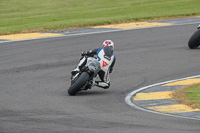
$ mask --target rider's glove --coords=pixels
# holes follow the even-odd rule
[[[85,52],[81,52],[81,56],[83,56],[87,55],[87,51],[83,51]]]

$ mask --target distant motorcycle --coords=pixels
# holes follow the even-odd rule
[[[96,77],[98,73],[101,69],[100,67],[100,63],[98,61],[95,57],[85,57],[87,58],[87,62],[86,64],[79,73],[76,74],[71,80],[71,85],[68,90],[68,94],[73,96],[74,95],[78,94],[76,93],[82,90],[87,90],[92,88],[92,87],[95,83]]]
[[[200,45],[200,24],[197,28],[197,29],[190,38],[188,42],[188,47],[191,49],[195,49],[199,47]]]

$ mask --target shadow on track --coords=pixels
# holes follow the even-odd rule
[[[82,91],[77,93],[75,96],[79,97],[82,96],[88,96],[101,95],[107,95],[111,93],[111,91],[105,90],[88,90],[86,91]],[[67,93],[65,94],[68,96],[69,96]]]

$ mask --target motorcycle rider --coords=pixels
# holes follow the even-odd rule
[[[114,45],[113,41],[109,40],[105,40],[103,43],[101,48],[97,48],[89,51],[85,51],[81,53],[82,56],[78,65],[75,69],[71,72],[72,76],[71,78],[73,79],[76,75],[77,74],[79,73],[82,68],[87,62],[87,57],[84,56],[87,56],[92,57],[96,55],[101,66],[101,69],[98,74],[101,80],[102,81],[95,81],[95,84],[93,85],[106,89],[110,87],[110,80],[109,73],[113,73],[112,72],[116,59],[113,51],[114,49]]]

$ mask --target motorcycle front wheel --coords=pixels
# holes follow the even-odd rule
[[[89,79],[89,74],[87,72],[83,72],[77,80],[70,86],[68,90],[68,94],[72,96],[76,95],[78,91],[82,90],[81,89],[86,83]]]
[[[195,49],[199,47],[200,43],[200,29],[197,29],[197,32],[196,30],[190,38],[188,42],[188,47],[191,49]]]

